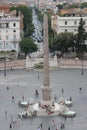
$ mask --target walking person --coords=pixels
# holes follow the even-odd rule
[[[35,93],[37,97],[39,94],[38,90],[36,88]]]
[[[61,121],[61,125],[60,127],[62,130],[63,126],[63,123]]]
[[[42,125],[43,123],[41,122],[40,127],[42,130]]]
[[[57,101],[57,97],[55,93],[54,99],[55,103]]]
[[[72,101],[72,97],[70,97],[70,101]]]
[[[64,93],[64,89],[62,88],[61,92],[62,90],[62,93]]]
[[[37,130],[40,130],[40,126],[39,125]]]
[[[81,86],[79,89],[80,93],[82,90]]]
[[[5,116],[7,119],[7,109],[5,112]]]
[[[50,127],[48,127],[48,130],[50,130]]]
[[[53,126],[55,127],[56,125],[54,118],[52,121]]]
[[[7,86],[7,90],[9,90],[9,86]]]
[[[9,128],[11,129],[12,128],[12,124],[10,122]]]
[[[13,95],[11,100],[12,100],[13,103],[15,100],[15,99]]]
[[[65,114],[64,118],[65,116],[65,122],[67,118],[67,117]]]
[[[38,74],[38,78],[39,80],[39,76]]]
[[[24,102],[24,96],[23,94],[22,99]]]

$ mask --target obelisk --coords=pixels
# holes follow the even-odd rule
[[[51,89],[50,84],[49,69],[49,51],[48,36],[48,21],[47,12],[45,9],[44,14],[44,26],[43,24],[44,32],[44,64],[43,75],[43,79],[42,94],[41,105],[44,106],[44,105],[51,106],[52,105],[51,96]]]

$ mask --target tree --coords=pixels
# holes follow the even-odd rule
[[[78,28],[78,33],[76,35],[76,44],[77,54],[81,54],[84,53],[85,49],[84,51],[85,46],[84,42],[86,38],[86,33],[84,28],[84,24],[85,24],[82,18],[81,17]]]
[[[75,3],[75,4],[68,5],[67,9],[75,8],[79,8],[78,4]]]
[[[71,48],[71,51],[74,46],[74,37],[73,33],[67,32],[63,32],[65,33],[61,33],[54,38],[53,45],[54,50],[58,50],[62,52],[63,53],[68,52]]]
[[[17,14],[17,17],[19,12],[23,14],[23,21],[24,29],[23,27],[24,33],[24,37],[26,37],[31,36],[34,31],[34,25],[32,23],[32,9],[25,6],[18,6],[16,7],[11,7],[10,10],[13,11],[11,10],[16,10],[16,16]]]
[[[83,2],[80,6],[80,8],[83,8],[81,9],[86,8],[87,8],[87,2]]]
[[[58,7],[58,10],[60,10],[64,7],[63,6],[62,4],[59,4],[55,7]]]
[[[21,39],[23,40],[19,42],[19,44],[21,52],[25,53],[25,58],[27,54],[37,51],[37,45],[33,43],[35,42],[30,38],[23,38],[25,39]]]

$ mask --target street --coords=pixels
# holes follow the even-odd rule
[[[66,130],[75,130],[80,129],[78,130],[83,130],[87,129],[87,114],[86,110],[87,106],[87,70],[84,69],[84,74],[82,77],[81,73],[81,69],[64,69],[60,68],[59,70],[53,71],[50,72],[50,84],[52,87],[52,100],[54,100],[55,93],[57,96],[57,102],[60,97],[72,97],[73,105],[70,109],[76,112],[76,117],[72,118],[67,118],[65,121],[65,118],[57,116],[55,117],[49,117],[51,116],[45,117],[38,117],[27,119],[20,119],[17,114],[25,109],[18,106],[19,99],[20,100],[22,100],[23,96],[25,100],[32,98],[37,102],[41,101],[41,87],[43,83],[43,75],[42,71],[38,72],[33,71],[21,70],[14,70],[12,71],[8,70],[7,73],[6,77],[3,76],[3,71],[0,72],[0,129],[3,130],[9,130],[9,126],[11,121],[11,117],[14,121],[18,121],[12,127],[13,130],[37,130],[37,129],[41,122],[43,123],[43,130],[48,130],[49,125],[51,130],[55,130],[56,128],[60,129],[61,123],[62,122],[64,122]],[[35,94],[35,89],[37,88],[40,94],[39,93],[39,97],[36,97]],[[52,120],[55,120],[55,129],[54,126],[52,124]],[[79,88],[83,88],[82,89],[80,92]],[[61,91],[63,87],[63,94]],[[7,87],[8,85],[9,89],[7,89]],[[14,100],[11,98],[14,97]],[[38,76],[39,74],[39,78],[38,80]]]

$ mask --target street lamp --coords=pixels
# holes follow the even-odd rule
[[[84,74],[83,69],[83,53],[82,56],[82,76]]]
[[[82,39],[82,76],[84,73],[83,69],[84,65],[83,61],[84,57],[84,41]]]
[[[6,59],[5,48],[5,40],[4,42],[4,76],[6,76]]]
[[[82,69],[81,74],[83,75],[84,74],[83,67],[83,60],[84,48],[84,42],[82,42]]]

